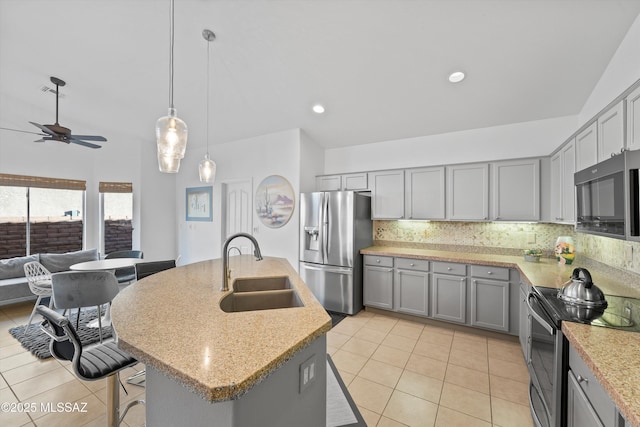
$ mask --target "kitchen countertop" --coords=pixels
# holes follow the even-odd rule
[[[232,277],[229,288],[237,277],[267,277],[288,276],[305,307],[228,313],[220,309],[219,302],[228,292],[220,291],[222,279],[222,263],[220,259],[200,262],[157,273],[127,287],[118,294],[111,306],[112,321],[118,337],[118,346],[130,353],[140,361],[175,379],[205,399],[213,402],[237,399],[288,360],[298,351],[331,329],[331,319],[286,259],[267,257],[259,262],[249,255],[231,257],[229,263]]]
[[[563,321],[562,329],[569,342],[573,345],[631,425],[640,427],[640,334],[618,330]],[[529,285],[560,288],[569,278],[574,268],[583,266],[577,258],[573,265],[561,265],[554,259],[544,258],[537,262],[526,262],[523,256],[516,256],[397,247],[393,246],[373,246],[360,251],[365,255],[400,257],[471,264],[490,265],[515,268],[521,273],[521,279]],[[594,282],[604,293],[636,298],[640,298],[640,290],[631,287],[614,274],[588,267]]]

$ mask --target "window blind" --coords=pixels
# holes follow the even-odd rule
[[[99,193],[132,193],[132,183],[122,182],[99,182]]]
[[[5,174],[0,174],[0,185],[5,186],[28,187],[47,188],[56,189],[79,190],[86,191],[86,181],[82,180],[74,180],[58,178],[38,177],[32,176]]]

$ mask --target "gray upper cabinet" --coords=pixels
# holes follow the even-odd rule
[[[624,101],[621,101],[598,117],[598,161],[606,160],[615,154],[619,154],[624,149]]]
[[[387,219],[391,220],[404,219],[404,198],[405,194],[404,187],[404,170],[392,170],[388,171],[370,172],[368,178],[372,196],[372,219]]]
[[[488,220],[489,216],[489,167],[487,163],[473,164],[447,166],[447,191],[446,195],[447,201],[447,218],[453,220]]]
[[[433,167],[431,168],[409,169],[405,171],[405,219],[445,219],[445,167]]]
[[[492,163],[493,214],[491,219],[498,220],[515,220],[536,221],[540,219],[540,159],[524,159],[520,160],[498,162]]]
[[[367,190],[368,188],[367,173],[353,173],[349,174],[333,175],[316,176],[316,191],[337,191],[341,190],[345,191],[354,190]]]
[[[328,176],[320,176],[316,177],[316,191],[334,191],[341,190],[342,186],[342,179],[341,175],[332,175]]]
[[[576,171],[580,171],[597,163],[598,159],[597,128],[597,122],[593,122],[591,125],[578,134],[577,134],[575,139],[576,159]]]
[[[574,183],[575,163],[575,141],[572,139],[559,150],[555,155],[551,157],[551,187],[550,191],[551,201],[551,222],[570,223],[575,222],[575,187]]]
[[[627,117],[627,135],[626,148],[630,150],[635,150],[640,149],[640,87],[638,87],[626,97]]]

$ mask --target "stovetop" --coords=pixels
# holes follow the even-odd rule
[[[607,303],[606,309],[602,310],[578,308],[579,307],[561,300],[558,295],[560,289],[535,286],[532,288],[539,295],[544,308],[553,319],[558,326],[563,321],[569,321],[603,327],[611,328],[633,332],[640,332],[640,299],[609,295],[605,294],[605,299]]]

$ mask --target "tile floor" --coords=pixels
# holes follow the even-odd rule
[[[517,340],[488,338],[471,329],[460,331],[445,324],[426,325],[364,311],[343,321],[328,333],[328,350],[369,427],[410,426],[496,426],[504,427],[532,425],[528,407],[527,392],[528,373]],[[0,307],[0,402],[35,403],[36,411],[31,413],[0,413],[0,426],[101,426],[105,424],[105,381],[85,382],[76,378],[69,363],[62,363],[50,358],[43,361],[31,355],[8,332],[9,328],[26,323],[32,307],[32,302]],[[42,411],[41,403],[86,402],[86,411],[70,413]],[[144,407],[135,405],[127,415],[124,426],[144,426]],[[144,388],[127,384],[128,396],[121,392],[121,402],[144,398]],[[137,366],[123,371],[123,379],[142,368]]]
[[[528,373],[520,345],[514,337],[493,335],[489,337],[474,329],[454,327],[441,323],[427,325],[364,311],[339,323],[328,335],[328,351],[369,427],[411,426],[464,427],[480,426],[511,427],[533,426],[528,404]]]

